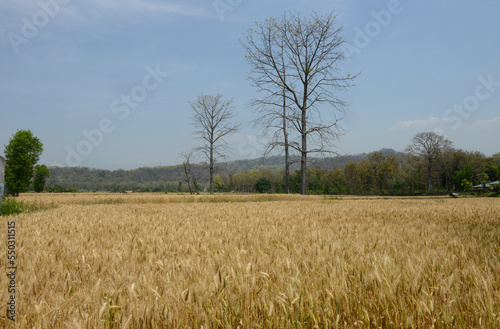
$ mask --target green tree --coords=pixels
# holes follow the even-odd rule
[[[462,188],[464,191],[472,189],[472,185],[468,180],[464,178],[461,183]]]
[[[500,177],[500,166],[490,165],[486,168],[485,172],[488,176],[490,181],[495,181],[499,179]]]
[[[34,191],[38,193],[43,192],[45,185],[46,180],[49,176],[50,174],[49,169],[44,165],[36,165],[35,168],[35,174],[33,184]]]
[[[473,165],[469,163],[461,170],[455,171],[453,174],[452,178],[455,185],[458,188],[462,191],[469,189],[472,185],[469,183],[473,180],[474,169]],[[468,182],[466,183],[463,182]]]
[[[219,180],[215,180],[215,187],[214,185],[215,192],[227,192],[227,187],[225,183],[223,181]]]
[[[34,174],[34,167],[38,161],[40,156],[43,151],[43,145],[39,139],[33,135],[31,131],[27,130],[20,130],[15,133],[5,148],[6,167],[5,170],[5,183],[8,190],[9,190],[17,196],[19,196],[19,193],[27,191]]]
[[[348,163],[347,164],[344,169],[344,175],[346,182],[351,194],[356,194],[360,193],[360,188],[361,184],[360,180],[360,176],[358,172],[358,165],[356,162],[352,161]]]
[[[229,184],[228,178],[223,175],[219,173],[218,173],[214,175],[214,186],[215,192],[229,192],[228,184]]]
[[[488,174],[484,173],[481,173],[477,175],[477,177],[481,185],[482,185],[483,191],[484,193],[486,190],[486,184],[490,183],[489,177]]]
[[[325,183],[325,185],[330,184],[331,188],[327,189],[326,193],[329,194],[341,194],[348,193],[348,188],[345,177],[344,172],[337,166],[336,166],[325,176],[325,180],[329,183]]]
[[[491,157],[494,164],[498,166],[500,166],[500,152],[498,153],[493,154],[493,156]]]
[[[254,187],[257,192],[262,193],[268,193],[271,188],[271,184],[270,180],[264,177],[261,177],[255,182]]]

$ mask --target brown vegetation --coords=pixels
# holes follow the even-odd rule
[[[204,196],[141,194],[124,195],[98,194],[54,195],[22,195],[25,201],[57,206],[53,209],[2,219],[17,222],[18,266],[18,320],[15,325],[20,328],[342,328],[444,328],[500,328],[500,204],[497,199],[405,198],[339,198],[266,195]],[[1,278],[2,300],[6,300],[6,275]],[[6,249],[0,252],[0,267],[6,268]],[[6,303],[1,302],[0,313],[5,314]]]

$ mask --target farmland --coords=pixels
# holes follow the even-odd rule
[[[263,195],[218,195],[128,194],[24,194],[19,199],[39,205],[47,210],[2,218],[6,232],[8,221],[16,221],[18,266],[16,327],[23,328],[351,328],[499,328],[500,322],[500,201],[494,198],[400,198]],[[6,302],[1,302],[0,323],[15,327],[6,318]],[[7,302],[7,277],[2,275],[0,296]],[[0,264],[4,270],[7,266],[6,248],[0,252]],[[4,246],[7,233],[1,235]]]

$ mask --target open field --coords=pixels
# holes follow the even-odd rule
[[[118,195],[114,194],[21,195],[21,199],[52,209],[3,218],[2,246],[6,246],[7,222],[16,220],[18,265],[17,286],[17,321],[15,327],[24,328],[349,328],[500,328],[500,200],[467,198],[373,198],[267,195],[240,195],[202,196],[147,194]],[[6,324],[7,278],[1,275],[0,323]],[[0,260],[1,269],[7,268],[6,247],[1,249]]]

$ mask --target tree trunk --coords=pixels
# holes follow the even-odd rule
[[[302,110],[302,138],[301,161],[301,195],[306,195],[307,193],[307,138],[307,133],[306,135],[307,128],[306,111]]]
[[[290,180],[289,176],[290,172],[289,149],[288,144],[287,118],[286,113],[286,102],[285,89],[283,89],[283,128],[284,136],[285,158],[285,193],[288,194],[290,193]]]
[[[210,175],[209,179],[210,183],[210,194],[214,194],[214,153],[213,143],[212,141],[210,148],[210,169],[209,167]]]
[[[288,194],[290,193],[290,163],[289,156],[288,141],[288,137],[286,132],[285,135],[285,193]]]
[[[428,173],[428,192],[431,192],[433,188],[432,185],[432,163],[430,160],[428,163],[428,169],[427,167]]]
[[[187,161],[183,163],[184,167],[184,170],[186,178],[185,181],[187,182],[190,194],[194,194],[193,191],[191,182],[190,169],[190,165],[188,161]]]
[[[307,108],[308,82],[307,84],[308,79],[308,75],[306,72],[304,79],[303,92],[303,96],[301,112],[301,135],[302,139],[301,156],[301,195],[307,195],[307,153],[308,155],[307,146]]]

